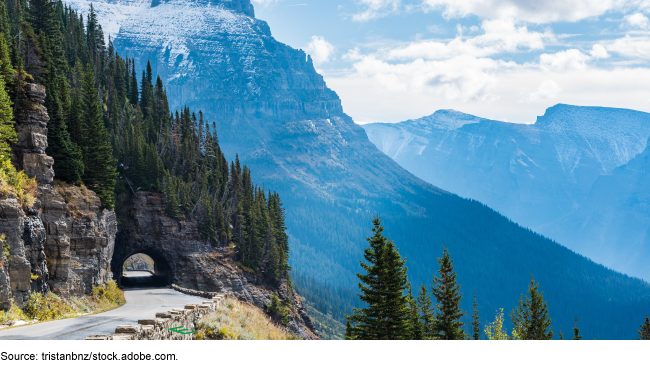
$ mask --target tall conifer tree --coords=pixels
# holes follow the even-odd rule
[[[437,259],[439,265],[438,276],[433,276],[433,285],[431,290],[437,302],[435,305],[437,312],[435,316],[434,327],[435,335],[437,339],[446,340],[464,340],[467,336],[463,328],[464,323],[460,319],[466,314],[460,307],[460,303],[463,295],[460,292],[460,285],[457,284],[456,279],[457,275],[454,271],[453,263],[446,247],[443,247],[443,257]]]
[[[435,332],[433,327],[434,323],[434,311],[432,302],[431,297],[428,292],[425,284],[423,283],[419,289],[417,301],[423,328],[423,339],[431,339],[435,337]]]
[[[116,161],[112,156],[112,148],[109,142],[109,135],[104,125],[94,78],[94,70],[88,65],[82,84],[82,116],[81,120],[86,137],[81,147],[83,152],[84,162],[84,173],[83,180],[91,189],[97,193],[102,202],[102,207],[112,209],[114,202],[114,189],[117,176],[115,167]]]
[[[472,337],[475,341],[480,339],[481,332],[480,327],[480,321],[478,308],[476,294],[474,294],[473,311],[472,317],[473,321],[471,323],[472,333]]]
[[[531,282],[528,289],[528,294],[524,301],[523,294],[520,298],[518,307],[512,311],[510,317],[516,331],[522,340],[551,340],[553,337],[553,332],[551,324],[551,318],[549,317],[547,304],[543,297],[543,292],[538,292],[539,283],[536,284],[531,274]]]
[[[409,326],[411,334],[410,339],[413,340],[424,340],[424,331],[423,324],[421,320],[420,313],[417,301],[413,295],[411,286],[409,285],[408,293],[409,307],[410,312],[409,317]]]
[[[354,315],[347,317],[354,325],[351,329],[353,338],[367,340],[408,339],[410,335],[408,320],[409,314],[408,299],[404,292],[408,287],[405,261],[400,256],[392,240],[388,240],[382,233],[384,228],[379,217],[374,217],[373,222],[373,236],[366,238],[371,246],[364,250],[364,257],[367,263],[359,262],[367,274],[356,273],[360,280],[359,286],[361,293],[359,297],[367,304],[366,308],[360,309],[354,308]]]

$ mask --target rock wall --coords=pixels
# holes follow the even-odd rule
[[[53,159],[45,154],[47,147],[47,124],[49,117],[43,104],[45,97],[45,88],[40,85],[28,83],[25,88],[26,100],[20,101],[22,107],[15,113],[17,141],[12,148],[12,161],[18,170],[24,170],[27,175],[36,179],[38,185],[37,194],[38,198],[33,208],[23,208],[13,195],[0,197],[0,233],[4,234],[9,253],[8,257],[0,252],[0,309],[6,309],[14,302],[21,308],[34,290],[44,293],[50,290],[63,296],[89,294],[93,286],[103,285],[111,276],[109,272],[116,231],[115,212],[100,209],[99,199],[93,192],[81,187],[54,185]]]
[[[231,296],[264,309],[266,304],[270,304],[270,293],[275,292],[280,299],[290,299],[293,304],[289,315],[290,323],[289,327],[294,333],[303,338],[318,338],[318,334],[302,304],[301,298],[287,288],[286,284],[276,286],[265,282],[255,275],[238,266],[234,249],[227,247],[214,247],[201,236],[195,222],[170,218],[166,215],[163,194],[138,190],[125,207],[125,218],[116,239],[112,268],[119,282],[121,278],[123,262],[130,256],[137,253],[148,254],[154,261],[154,272],[162,282],[198,291]]]

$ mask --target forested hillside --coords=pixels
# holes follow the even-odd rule
[[[288,237],[285,232],[285,214],[279,195],[252,183],[250,170],[237,159],[229,164],[221,151],[215,127],[203,118],[201,111],[195,112],[187,108],[172,113],[169,109],[165,88],[160,78],[154,76],[150,66],[137,77],[133,60],[118,56],[110,39],[106,46],[104,34],[92,9],[86,19],[59,1],[40,0],[24,1],[0,1],[0,54],[2,78],[6,83],[6,89],[16,108],[24,107],[22,93],[25,82],[32,81],[45,85],[47,95],[44,103],[50,116],[47,154],[54,157],[54,169],[57,179],[74,184],[83,184],[97,193],[104,208],[117,210],[119,219],[121,203],[134,192],[141,189],[162,191],[166,197],[168,215],[178,219],[191,219],[199,223],[200,231],[215,245],[235,244],[243,264],[273,282],[288,279]]]

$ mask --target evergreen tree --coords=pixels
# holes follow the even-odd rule
[[[435,337],[435,334],[433,326],[434,322],[434,316],[431,297],[428,293],[426,285],[422,284],[419,290],[417,300],[419,309],[423,332],[423,339],[431,339]]]
[[[528,294],[524,301],[523,294],[520,298],[518,307],[512,311],[510,316],[515,330],[522,340],[551,340],[553,337],[553,331],[551,325],[551,319],[548,314],[548,309],[547,304],[543,297],[543,292],[538,292],[538,288],[539,284],[535,282],[531,274],[531,282],[528,289]]]
[[[423,324],[421,320],[419,308],[417,301],[413,296],[411,287],[409,284],[408,295],[408,299],[410,312],[409,317],[409,325],[411,334],[410,339],[413,340],[424,340],[424,331]]]
[[[473,331],[472,338],[475,340],[479,340],[481,335],[480,324],[479,312],[478,310],[476,294],[474,294],[473,311],[472,317],[473,321],[471,323],[472,333]]]
[[[559,338],[560,340],[564,340],[564,337],[561,326],[559,331],[558,335],[559,333]]]
[[[438,273],[439,277],[435,276],[433,278],[432,292],[437,302],[435,305],[437,311],[434,322],[434,329],[436,338],[443,340],[465,340],[467,337],[463,328],[464,323],[460,319],[466,314],[460,307],[460,303],[463,295],[460,292],[460,285],[457,284],[456,279],[457,275],[454,271],[453,263],[446,247],[443,247],[443,257],[437,259],[439,266]]]
[[[84,159],[84,172],[83,181],[98,195],[101,200],[103,208],[112,209],[114,202],[114,189],[117,176],[115,166],[116,160],[112,158],[112,150],[109,140],[109,135],[104,125],[94,77],[94,70],[88,66],[82,84],[81,120],[82,128],[86,135],[81,146]]]
[[[3,163],[10,160],[11,144],[16,142],[16,132],[14,128],[13,112],[12,103],[6,91],[4,79],[4,76],[0,75],[0,162]]]
[[[379,217],[374,217],[373,222],[373,236],[366,238],[371,246],[364,250],[364,257],[367,263],[359,262],[367,274],[356,273],[360,280],[359,287],[361,292],[359,296],[368,306],[363,309],[354,308],[354,315],[347,317],[354,325],[351,329],[352,336],[357,339],[366,340],[406,339],[410,338],[408,319],[409,315],[408,298],[404,293],[407,288],[407,278],[405,262],[400,256],[392,240],[388,240],[382,233],[384,228]]]
[[[346,328],[344,340],[353,340],[355,339],[352,334],[352,330],[349,319],[346,322]]]
[[[578,321],[578,318],[576,314],[575,318],[575,322],[573,330],[574,330],[574,335],[573,340],[579,340],[583,337],[579,334],[579,332],[580,331],[577,325]]]
[[[650,340],[650,320],[647,314],[646,314],[645,318],[645,322],[641,325],[641,329],[636,331],[638,332],[640,336],[639,340]]]

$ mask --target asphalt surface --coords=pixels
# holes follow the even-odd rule
[[[113,335],[118,324],[135,324],[140,319],[154,318],[157,312],[167,311],[173,308],[181,308],[187,304],[199,304],[206,300],[202,298],[186,295],[167,288],[132,288],[124,288],[126,304],[119,308],[107,312],[80,317],[41,323],[9,329],[0,330],[0,340],[81,340],[93,334]],[[151,274],[147,272],[137,272],[132,271],[125,273],[132,285],[139,283],[146,284],[151,281]]]

